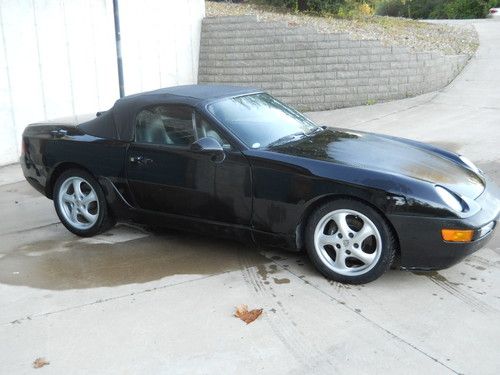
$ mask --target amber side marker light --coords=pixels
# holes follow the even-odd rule
[[[450,242],[471,242],[473,238],[474,232],[474,230],[467,230],[445,229],[441,229],[443,241],[444,240]]]

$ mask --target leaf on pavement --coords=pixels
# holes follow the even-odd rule
[[[35,360],[33,363],[33,367],[36,369],[43,367],[46,365],[47,365],[51,363],[44,358],[41,357],[36,359]]]
[[[248,311],[248,306],[244,304],[237,306],[234,316],[241,319],[243,321],[247,324],[251,323],[255,320],[262,314],[263,310],[264,309],[254,309],[250,311]]]

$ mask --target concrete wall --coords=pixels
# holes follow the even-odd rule
[[[201,21],[205,13],[205,5],[204,0],[120,0],[120,13],[122,29],[122,49],[124,68],[126,94],[136,93],[169,86],[197,83],[198,63],[200,41]]]
[[[85,113],[90,113],[109,108],[119,96],[117,76],[112,0],[0,0],[0,165],[17,161],[21,134],[27,124],[41,120]],[[196,83],[201,20],[204,15],[204,0],[119,0],[122,35],[122,50],[124,62],[125,90],[127,94],[173,85]]]
[[[439,89],[447,85],[463,67],[469,58],[465,55],[447,56],[437,53],[416,53],[405,47],[387,47],[374,40],[353,40],[344,34],[324,34],[305,27],[291,27],[283,22],[259,22],[255,16],[207,18],[203,20],[198,81],[202,83],[222,83],[258,87],[266,90],[285,102],[303,110],[324,110],[404,98]]]

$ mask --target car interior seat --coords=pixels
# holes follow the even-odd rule
[[[162,120],[160,115],[148,112],[139,119],[136,129],[136,141],[142,143],[165,144],[171,144],[173,143],[166,131]]]
[[[192,124],[191,119],[186,120],[175,118],[168,118],[164,120],[166,132],[171,141],[171,144],[182,146],[187,146],[194,142],[194,136],[192,130]]]
[[[222,146],[224,142],[217,132],[213,130],[209,124],[204,120],[202,120],[199,127],[198,128],[198,137],[201,138],[206,137],[210,137],[216,139]]]

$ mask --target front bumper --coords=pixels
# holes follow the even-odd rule
[[[395,215],[388,216],[398,235],[401,249],[401,267],[409,269],[432,270],[447,268],[459,262],[466,257],[485,246],[492,237],[498,223],[500,212],[500,202],[498,190],[492,183],[475,201],[481,206],[481,211],[470,217],[461,219]],[[447,242],[442,239],[441,232],[442,228],[459,229],[473,229],[475,234],[472,242],[463,243],[455,242]],[[493,222],[493,230],[479,235],[480,229]]]

